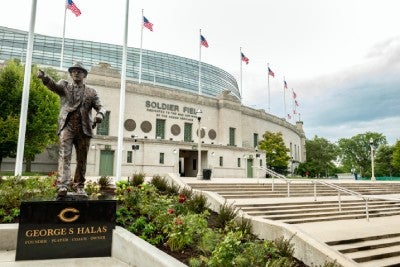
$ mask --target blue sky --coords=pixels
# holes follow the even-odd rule
[[[202,61],[220,67],[235,76],[239,82],[240,72],[239,47],[250,60],[249,64],[243,66],[242,74],[243,84],[243,103],[254,108],[268,110],[267,63],[275,73],[275,78],[270,78],[271,107],[270,112],[279,117],[285,116],[284,107],[286,102],[286,113],[291,112],[291,88],[296,92],[299,105],[298,109],[307,137],[312,138],[316,135],[333,141],[369,131],[383,133],[391,145],[400,139],[400,74],[400,15],[400,0],[335,0],[284,0],[280,1],[264,0],[229,1],[225,0],[168,0],[130,0],[128,46],[140,47],[141,9],[154,26],[154,32],[145,31],[143,37],[143,48],[198,59],[199,28],[209,43],[209,48],[202,50]],[[122,44],[123,34],[125,0],[106,1],[102,0],[74,0],[83,13],[80,17],[75,17],[71,12],[67,11],[66,37],[71,38]],[[64,9],[64,0],[38,0],[35,32],[62,37]],[[0,9],[0,25],[28,31],[31,4],[30,0],[7,1],[7,8]],[[287,82],[289,90],[283,100],[283,76]],[[292,123],[300,118],[293,116]]]

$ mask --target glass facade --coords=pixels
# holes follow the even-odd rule
[[[149,83],[175,89],[198,93],[198,61],[165,53],[142,49],[142,74],[141,79],[143,83]],[[63,65],[65,70],[77,61],[81,62],[90,70],[91,66],[104,62],[110,64],[111,67],[120,71],[122,63],[122,46],[82,40],[70,39],[64,38],[64,50]],[[201,70],[202,70],[202,95],[215,97],[224,90],[230,90],[232,95],[240,99],[240,95],[236,79],[229,73],[217,67],[202,62]],[[39,65],[44,65],[59,68],[61,57],[62,38],[35,34],[32,63]],[[15,58],[25,61],[26,50],[28,38],[27,32],[0,26],[0,61]],[[127,80],[137,81],[139,76],[139,65],[140,49],[131,47],[127,48]]]

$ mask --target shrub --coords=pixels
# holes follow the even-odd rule
[[[88,195],[89,199],[97,200],[100,195],[100,185],[96,183],[98,182],[87,181],[84,186],[84,188],[86,192]]]
[[[192,194],[191,198],[187,201],[186,200],[186,204],[189,210],[195,213],[203,213],[208,207],[207,200],[206,196],[202,193],[195,193],[197,194]]]
[[[184,247],[192,245],[199,240],[205,231],[207,227],[207,221],[206,219],[207,213],[202,214],[190,214],[183,216],[179,216],[175,218],[170,232],[168,236],[167,244],[172,251],[182,250]]]
[[[211,255],[215,248],[221,241],[223,237],[223,236],[220,232],[212,230],[213,229],[207,228],[204,233],[200,239],[198,244],[197,247],[204,255],[209,256]]]
[[[136,173],[132,175],[132,179],[130,183],[133,186],[138,186],[144,183],[145,174],[143,173]]]
[[[168,183],[166,179],[165,178],[158,175],[154,175],[150,183],[155,186],[156,189],[160,192],[166,192],[166,191],[168,187]]]
[[[292,256],[294,252],[293,244],[290,243],[290,242],[294,236],[295,235],[292,235],[289,240],[284,239],[284,237],[283,236],[274,240],[274,242],[280,256],[285,257],[292,257]]]
[[[55,200],[56,188],[53,186],[54,182],[54,177],[47,177],[43,178],[37,177],[30,177],[26,179],[23,179],[19,177],[8,177],[1,180],[0,187],[0,222],[12,222],[16,220],[19,215],[19,209],[21,201],[36,200]]]
[[[106,176],[102,176],[98,179],[98,183],[101,189],[108,188],[110,186],[111,182],[111,181],[110,177]]]
[[[177,185],[173,183],[172,183],[168,185],[166,191],[167,194],[172,196],[178,194],[180,191],[180,186]]]
[[[184,195],[188,198],[190,198],[188,199],[192,198],[193,194],[193,189],[188,187],[183,187],[180,191],[179,193]]]
[[[242,232],[228,232],[221,243],[218,244],[212,253],[211,257],[209,259],[208,266],[234,266],[235,264],[233,261],[234,258],[241,253],[242,249]]]
[[[231,221],[237,216],[237,212],[235,208],[233,203],[229,204],[228,204],[225,202],[220,208],[217,220],[217,223],[219,227],[223,228]]]

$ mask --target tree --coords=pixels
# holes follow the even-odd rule
[[[393,148],[393,153],[392,160],[391,162],[395,172],[398,176],[400,173],[400,140],[397,140],[397,141]]]
[[[57,134],[57,120],[60,103],[59,97],[44,86],[41,80],[37,79],[35,75],[32,75],[28,111],[28,120],[26,132],[26,141],[24,151],[24,156],[26,163],[26,171],[31,172],[31,163],[36,155],[42,152],[50,145],[56,143],[58,139]],[[54,70],[45,70],[49,75],[56,76]],[[32,72],[37,73],[38,68],[34,67]]]
[[[375,172],[376,176],[389,176],[391,177],[397,174],[395,168],[392,163],[394,148],[394,146],[384,145],[380,145],[377,150],[376,152],[375,163]]]
[[[9,61],[0,71],[0,171],[3,158],[10,157],[14,157],[16,152],[18,136],[20,102],[22,91],[23,71],[18,62],[16,61]],[[18,102],[19,100],[19,104],[15,104]]]
[[[285,145],[282,136],[282,132],[275,133],[267,131],[263,135],[263,140],[260,141],[258,147],[260,150],[264,150],[266,155],[266,163],[269,169],[271,168],[280,173],[286,173],[290,157],[288,154],[289,150]]]
[[[338,149],[336,145],[331,143],[324,138],[319,137],[315,136],[313,140],[306,140],[306,162],[300,166],[306,169],[310,176],[320,177],[323,175],[326,177],[335,174],[336,168],[334,162],[337,158],[338,154]]]
[[[47,146],[54,144],[57,140],[57,119],[60,102],[59,97],[44,86],[40,80],[36,78],[36,73],[38,68],[34,66],[32,70],[28,109],[24,153],[24,158],[26,162],[26,171],[30,171],[31,162],[36,155],[44,151]],[[7,132],[2,126],[0,129],[0,165],[3,157],[14,157],[16,151],[22,93],[24,68],[17,60],[13,60],[6,63],[5,67],[0,70],[0,120],[0,124],[6,122],[10,123],[10,128]],[[55,71],[47,69],[46,72],[55,79],[58,79]]]
[[[353,167],[360,172],[361,176],[371,175],[371,154],[370,139],[372,138],[373,142],[372,146],[376,149],[380,145],[387,145],[386,137],[379,133],[369,132],[365,133],[356,135],[348,139],[346,138],[339,139],[338,143],[340,148],[340,153],[341,161],[345,169],[349,172]]]

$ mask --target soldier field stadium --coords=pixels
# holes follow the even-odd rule
[[[198,91],[199,61],[151,50],[142,50],[141,78],[139,83],[139,62],[140,52],[139,48],[127,47],[126,91],[124,120],[121,177],[128,177],[135,173],[143,173],[147,176],[158,174],[177,173],[185,177],[196,177],[198,170],[198,147],[201,146],[201,169],[211,169],[213,177],[223,177],[236,178],[241,177],[256,178],[265,175],[258,167],[263,166],[267,163],[263,151],[259,151],[257,145],[266,131],[281,132],[291,160],[290,169],[300,162],[305,162],[305,137],[302,120],[292,124],[284,119],[268,113],[262,109],[255,109],[242,104],[239,87],[234,76],[219,68],[206,63],[201,63],[201,95]],[[115,176],[118,135],[122,46],[76,39],[64,39],[63,69],[59,69],[60,65],[62,38],[35,34],[32,62],[38,66],[58,69],[63,79],[69,79],[67,68],[76,62],[80,62],[90,71],[85,84],[97,90],[103,105],[107,111],[104,121],[95,130],[87,160],[87,176]],[[27,32],[0,26],[0,65],[9,60],[15,58],[24,61],[28,39]],[[57,170],[56,145],[36,157],[32,165],[32,172],[49,172]],[[3,160],[2,171],[13,171],[16,159],[8,158]],[[75,159],[73,154],[72,167],[73,172]]]

